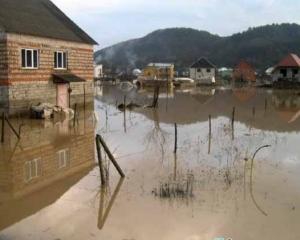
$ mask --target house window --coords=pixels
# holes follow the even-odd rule
[[[287,69],[280,69],[280,73],[283,77],[287,77]]]
[[[198,67],[197,72],[201,72],[201,69],[199,68]]]
[[[38,50],[30,49],[22,49],[21,52],[21,56],[22,68],[33,69],[34,69],[38,68],[39,62],[39,52]]]
[[[25,162],[25,167],[24,165],[25,171],[25,181],[28,182],[35,178],[39,177],[41,174],[41,158],[38,158],[33,160]]]
[[[54,54],[54,68],[57,69],[67,69],[67,53],[65,52],[60,51],[56,51]]]
[[[210,73],[211,71],[210,67],[209,69],[208,67],[206,70],[207,73]]]
[[[67,163],[69,162],[69,149],[64,149],[57,152],[58,165],[58,168],[61,169],[67,167]]]
[[[296,74],[297,75],[299,72],[299,70],[297,69],[293,69],[293,74],[294,78]]]

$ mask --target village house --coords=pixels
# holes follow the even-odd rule
[[[211,63],[210,61],[203,57],[201,58],[191,65],[190,70],[190,78],[194,80],[196,83],[197,84],[213,84],[217,81],[215,81],[216,77],[216,66]]]
[[[280,82],[300,82],[300,58],[295,54],[289,54],[278,63],[274,68],[272,72],[272,79],[273,83]]]
[[[73,106],[74,103],[92,102],[93,98],[93,79],[94,75],[93,62],[93,46],[98,44],[80,28],[49,0],[28,0],[24,1],[14,0],[0,0],[0,102],[0,107],[6,111],[13,112],[23,109],[27,109],[30,105],[42,102],[48,102],[64,107]]]
[[[241,60],[234,69],[233,72],[233,81],[235,82],[242,83],[246,83],[250,84],[256,82],[256,75],[255,70],[251,64],[244,60]]]
[[[168,63],[149,63],[143,70],[143,76],[148,80],[161,80],[172,81],[174,77],[174,64]]]

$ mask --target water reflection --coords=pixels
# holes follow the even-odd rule
[[[94,130],[91,112],[82,112],[75,127],[71,122],[65,119],[61,121],[41,121],[22,118],[23,125],[21,134],[21,138],[19,141],[7,127],[5,134],[5,143],[0,145],[1,152],[0,163],[0,217],[0,231],[52,204],[88,173],[95,166],[94,157]],[[12,119],[12,124],[18,126],[18,119]]]
[[[124,178],[120,178],[116,186],[112,195],[108,201],[106,208],[105,207],[105,197],[107,197],[109,195],[108,190],[108,186],[102,186],[100,192],[100,201],[99,205],[98,222],[98,227],[100,230],[103,229],[104,226],[108,216],[116,199],[119,192],[124,181]]]

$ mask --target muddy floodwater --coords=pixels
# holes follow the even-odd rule
[[[160,91],[157,108],[144,107],[153,103],[153,91],[132,89],[123,90],[116,86],[97,87],[94,110],[81,110],[77,121],[70,120],[48,121],[31,120],[23,117],[10,120],[17,129],[21,124],[21,140],[17,139],[13,132],[6,125],[4,142],[0,147],[0,239],[7,240],[17,239],[32,240],[38,239],[61,240],[69,239],[76,240],[96,239],[109,240],[216,240],[231,239],[236,240],[279,239],[300,240],[300,92],[267,90],[254,88],[229,90],[223,89],[200,88],[181,90]],[[103,138],[127,177],[122,179],[106,155],[102,152],[105,175],[109,185],[102,188],[94,138],[98,132]],[[117,108],[124,102],[132,106],[126,110]],[[177,127],[177,146],[175,142],[175,122]]]

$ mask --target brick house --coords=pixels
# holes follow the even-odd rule
[[[198,59],[195,63],[194,62],[190,68],[190,78],[194,80],[198,84],[213,84],[215,83],[216,73],[216,66],[210,62],[210,61],[205,58],[201,57],[203,58]]]
[[[84,100],[92,102],[93,88],[93,46],[98,44],[82,30],[49,0],[0,0],[0,108],[13,112],[27,108],[32,104],[40,102],[50,102],[64,107],[71,106],[76,102],[81,104]]]
[[[234,69],[233,72],[233,78],[234,82],[248,83],[252,83],[256,82],[256,75],[254,67],[251,64],[244,60],[241,60]]]

